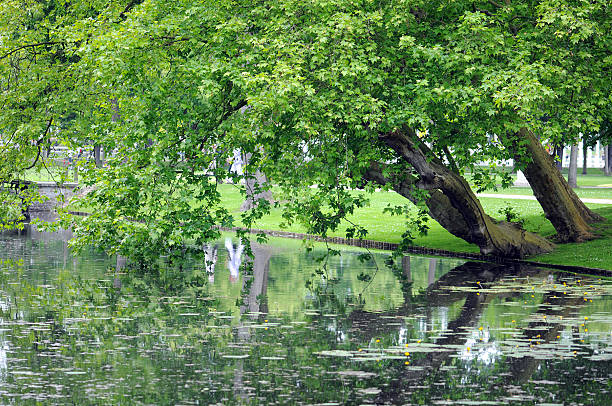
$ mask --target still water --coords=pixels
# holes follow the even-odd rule
[[[314,259],[324,252],[324,246],[308,254],[297,241],[275,240],[268,245],[254,244],[253,276],[243,277],[244,246],[228,237],[205,248],[207,261],[182,269],[163,269],[156,275],[135,275],[120,258],[110,258],[91,252],[73,256],[67,246],[68,232],[45,234],[29,229],[0,235],[0,404],[153,404],[157,405],[200,404],[323,404],[327,405],[396,404],[472,404],[612,405],[612,281],[524,266],[514,268],[456,260],[418,257],[404,258],[401,269],[392,270],[385,265],[386,254],[377,254],[365,262],[358,261],[358,252],[350,248],[329,260],[325,269]]]

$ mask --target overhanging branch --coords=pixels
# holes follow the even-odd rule
[[[28,48],[33,48],[35,47],[49,45],[64,44],[64,42],[56,41],[50,41],[46,42],[43,42],[32,44],[25,45],[14,49],[8,52],[0,57],[0,60],[4,59],[9,56],[21,50]]]

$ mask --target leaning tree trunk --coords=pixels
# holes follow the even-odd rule
[[[562,242],[579,242],[595,238],[589,223],[605,220],[602,217],[592,211],[584,204],[570,187],[559,170],[555,167],[554,158],[549,155],[534,134],[525,128],[519,130],[520,141],[525,141],[526,151],[516,151],[515,160],[525,164],[524,173],[536,197],[543,209],[545,214],[556,230],[558,240]],[[530,162],[525,162],[525,156],[529,157]]]
[[[395,191],[416,203],[420,203],[414,196],[415,188],[425,189],[429,191],[429,197],[425,200],[431,216],[446,229],[454,235],[479,246],[481,253],[514,258],[520,258],[550,251],[554,248],[550,242],[541,237],[523,230],[515,224],[497,221],[486,214],[477,198],[466,181],[448,168],[423,144],[417,145],[415,134],[408,135],[403,133],[396,132],[380,137],[390,147],[402,158],[414,167],[419,175],[419,181],[415,182],[408,176],[398,179],[386,179],[379,165],[373,164],[365,174],[366,179],[382,184],[391,183]]]
[[[568,183],[571,188],[577,188],[577,165],[578,145],[571,145],[570,161],[568,171]]]

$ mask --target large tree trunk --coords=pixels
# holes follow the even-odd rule
[[[603,151],[604,165],[604,175],[609,177],[612,173],[612,157],[609,155],[612,151],[612,145],[607,145],[609,146],[602,146]]]
[[[535,196],[541,205],[547,217],[557,232],[557,239],[562,242],[579,242],[594,238],[589,223],[603,220],[603,218],[589,209],[578,197],[565,180],[554,164],[554,158],[549,155],[534,134],[525,128],[519,131],[520,140],[525,141],[526,152],[516,152],[515,161],[526,163],[524,173],[532,188]],[[524,156],[529,158],[530,162],[525,162]]]
[[[447,230],[456,236],[479,246],[481,253],[514,258],[519,258],[551,251],[554,246],[550,242],[535,234],[524,231],[515,224],[497,221],[486,214],[477,198],[466,181],[460,176],[446,167],[443,162],[433,156],[425,145],[418,145],[412,140],[417,137],[395,132],[380,138],[401,157],[414,167],[419,175],[419,181],[415,182],[409,175],[394,179],[386,179],[379,164],[374,163],[363,176],[367,179],[383,185],[390,183],[395,191],[417,204],[423,203],[415,197],[414,191],[417,187],[429,191],[429,195],[425,200],[431,216]]]
[[[570,160],[568,172],[568,183],[571,188],[577,188],[577,166],[578,146],[573,144],[571,147]]]

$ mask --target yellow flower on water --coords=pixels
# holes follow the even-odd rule
[[[411,354],[409,352],[405,352],[405,355],[408,356]]]
[[[410,363],[411,362],[407,361],[406,360],[405,365],[409,365]]]

